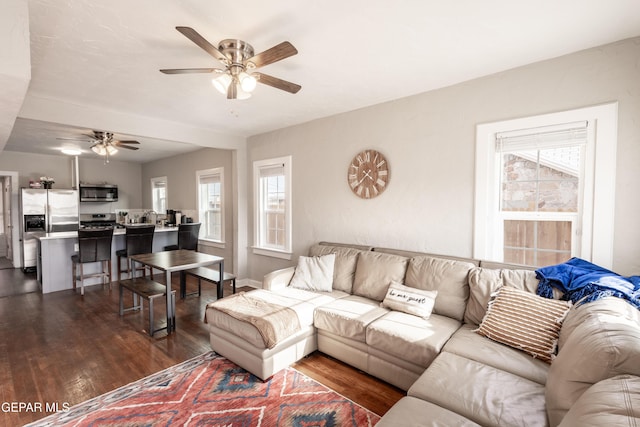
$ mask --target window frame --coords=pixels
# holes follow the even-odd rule
[[[253,253],[256,254],[290,260],[292,257],[292,163],[292,155],[282,157],[253,161],[254,195],[254,238]],[[276,248],[264,244],[264,237],[266,232],[264,223],[263,198],[260,170],[282,164],[284,170],[285,200],[284,212],[285,216],[284,225],[285,235],[284,242],[284,246],[280,248]]]
[[[168,207],[168,180],[167,176],[156,177],[150,178],[151,193],[152,201],[152,209],[158,214],[165,214],[166,210]],[[156,183],[164,183],[165,191],[165,200],[164,198],[165,205],[165,209],[158,211],[156,204],[157,204],[155,194],[156,187]]]
[[[502,241],[498,239],[502,234],[498,217],[500,202],[500,184],[499,155],[496,151],[495,140],[497,133],[581,121],[588,121],[587,145],[585,149],[585,169],[582,197],[582,213],[581,224],[574,232],[573,239],[580,239],[577,243],[579,252],[575,255],[607,268],[612,268],[613,260],[613,246],[617,134],[617,121],[618,102],[566,111],[478,125],[476,129],[475,198],[473,256],[477,258],[502,262],[498,255],[501,251]],[[596,175],[603,178],[595,180]]]
[[[199,235],[199,240],[211,246],[222,248],[225,246],[225,202],[224,179],[224,167],[219,167],[217,168],[213,168],[201,170],[196,170],[196,207],[198,214],[198,219],[201,224]],[[212,239],[204,236],[206,229],[206,224],[204,224],[204,218],[201,217],[200,202],[200,192],[201,178],[215,176],[219,179],[220,191],[220,234],[219,239]]]

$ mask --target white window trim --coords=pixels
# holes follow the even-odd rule
[[[567,111],[479,125],[476,130],[476,159],[473,257],[480,259],[493,259],[498,251],[492,244],[503,244],[487,237],[491,235],[496,236],[498,227],[494,220],[494,214],[499,204],[499,187],[491,184],[499,182],[499,171],[496,164],[495,139],[496,133],[519,129],[524,129],[584,120],[588,121],[589,136],[585,156],[585,165],[593,165],[594,174],[585,174],[582,227],[579,231],[581,238],[581,257],[606,268],[612,268],[613,256],[614,217],[618,108],[618,102]],[[597,181],[594,176],[601,177]]]
[[[155,185],[153,185],[157,182],[164,182],[165,184],[165,204],[167,207],[169,206],[168,201],[168,180],[167,176],[162,176],[160,177],[154,177],[150,179],[152,201],[151,205],[153,209],[155,209],[154,194]],[[156,212],[157,215],[165,214],[165,212]]]
[[[292,160],[292,156],[286,156],[277,158],[255,161],[253,162],[254,192],[254,244],[252,248],[253,253],[257,255],[268,256],[282,259],[291,260],[292,256]],[[261,217],[259,210],[261,206],[260,201],[260,169],[275,164],[284,164],[286,196],[285,207],[285,248],[281,250],[259,246],[261,227],[260,223]]]
[[[221,214],[221,233],[220,240],[210,239],[202,237],[199,237],[199,242],[206,246],[214,247],[224,249],[226,244],[225,241],[225,206],[224,183],[224,168],[220,167],[218,168],[214,168],[203,170],[196,170],[196,205],[199,221],[202,222],[202,218],[199,218],[200,214],[200,176],[219,175],[220,179]]]

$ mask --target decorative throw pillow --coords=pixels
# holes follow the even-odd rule
[[[571,302],[543,298],[532,293],[507,286],[502,286],[493,296],[485,316],[476,332],[483,336],[526,352],[535,357],[550,363],[555,356],[557,342],[562,322],[571,306]]]
[[[293,276],[290,282],[289,286],[295,288],[313,291],[332,292],[333,279],[335,259],[336,254],[327,254],[327,255],[311,257],[300,256]]]
[[[406,286],[392,280],[385,297],[380,306],[418,316],[426,319],[431,315],[438,291],[428,291]]]

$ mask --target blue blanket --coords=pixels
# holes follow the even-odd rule
[[[579,258],[575,257],[564,263],[541,268],[536,270],[536,275],[539,280],[537,295],[549,298],[553,297],[553,287],[563,291],[563,300],[571,300],[574,304],[580,302],[580,304],[593,301],[608,296],[613,296],[625,299],[640,310],[640,276],[623,277],[618,274]]]

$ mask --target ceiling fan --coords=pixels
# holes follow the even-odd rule
[[[253,90],[258,82],[294,94],[300,90],[302,86],[259,72],[252,72],[256,69],[273,63],[294,55],[298,53],[296,49],[290,42],[286,41],[255,55],[253,47],[247,42],[236,39],[226,39],[221,41],[217,48],[210,43],[192,28],[178,25],[177,30],[224,65],[224,69],[212,68],[161,69],[162,74],[214,73],[218,75],[212,79],[212,83],[217,90],[226,95],[228,99],[246,99],[250,97]]]
[[[132,150],[138,150],[139,148],[133,145],[141,144],[137,141],[133,140],[115,140],[112,132],[96,131],[95,129],[92,134],[81,134],[85,137],[79,138],[56,138],[62,140],[71,140],[93,142],[94,144],[90,147],[92,151],[101,156],[105,156],[105,163],[109,163],[109,156],[115,154],[118,150],[118,148],[122,148]]]

